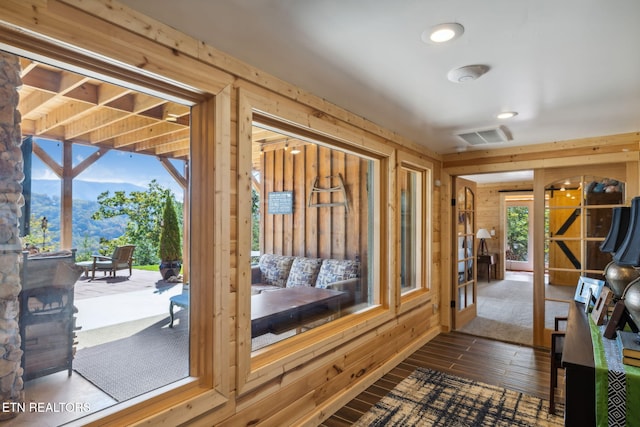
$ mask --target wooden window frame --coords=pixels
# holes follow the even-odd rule
[[[229,181],[230,133],[231,88],[227,85],[219,84],[220,91],[214,94],[198,90],[124,64],[33,33],[25,33],[13,28],[0,25],[1,49],[19,56],[23,56],[96,78],[130,87],[136,90],[192,106],[192,122],[190,199],[191,229],[199,228],[198,233],[191,233],[191,283],[201,283],[191,288],[190,327],[190,376],[127,401],[115,404],[82,417],[83,425],[102,425],[106,423],[129,424],[142,420],[167,423],[176,425],[229,403],[229,353],[228,344],[229,334],[227,293],[229,280],[228,265],[228,237],[223,235],[229,228],[229,199],[227,190]],[[192,219],[207,218],[206,224]],[[217,313],[207,317],[206,313]]]
[[[402,169],[417,173],[421,182],[422,193],[420,210],[421,232],[419,237],[421,250],[420,269],[421,282],[414,288],[402,293],[400,278],[400,262],[398,262],[397,270],[396,298],[399,303],[398,311],[403,312],[411,310],[418,306],[429,302],[433,298],[431,285],[432,277],[431,261],[432,257],[431,243],[432,229],[432,188],[433,164],[418,156],[405,152],[399,151],[396,156],[397,166],[397,173],[396,206],[401,207],[401,199],[400,176]],[[401,251],[400,231],[401,223],[400,212],[398,212],[398,218],[396,222],[396,234],[397,238],[396,251],[396,258],[400,261]]]
[[[239,87],[238,92],[238,117],[237,154],[238,184],[237,205],[238,224],[237,235],[237,329],[237,389],[240,396],[265,384],[292,369],[300,376],[313,371],[313,366],[302,366],[317,354],[322,353],[331,354],[331,350],[392,319],[394,315],[390,308],[390,275],[392,270],[388,265],[392,247],[381,237],[385,235],[392,217],[384,207],[388,205],[389,195],[393,188],[390,183],[395,181],[392,168],[395,163],[395,151],[383,143],[357,135],[358,130],[347,124],[338,124],[316,118],[312,111],[302,111],[305,107],[290,103],[284,107],[285,101],[272,93],[268,98],[246,87]],[[250,257],[251,227],[250,207],[252,135],[253,122],[290,132],[377,162],[374,179],[377,184],[374,195],[375,218],[372,225],[376,231],[369,246],[374,250],[375,269],[370,277],[380,302],[369,308],[318,327],[301,335],[271,345],[252,354],[251,349],[250,297],[251,291]]]

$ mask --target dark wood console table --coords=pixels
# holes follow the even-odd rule
[[[491,272],[492,266],[494,271],[494,280],[497,276],[497,266],[498,254],[487,254],[485,255],[478,255],[477,260],[477,265],[482,265],[482,264],[486,265],[487,273],[487,281],[490,282],[491,276]]]
[[[277,333],[288,328],[295,327],[321,316],[327,316],[340,311],[340,303],[344,292],[334,290],[311,287],[294,287],[268,291],[264,291],[251,297],[251,338],[270,332]]]
[[[595,368],[591,335],[589,321],[582,303],[573,301],[570,306],[562,359],[562,365],[565,369],[565,384],[566,388],[565,397],[565,426],[595,426]]]

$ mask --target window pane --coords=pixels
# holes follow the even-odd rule
[[[363,156],[338,149],[287,133],[261,128],[257,122],[254,127],[252,166],[253,172],[252,235],[252,276],[251,285],[252,351],[302,333],[379,302],[379,293],[374,285],[375,264],[371,262],[375,252],[370,243],[374,241],[373,196],[376,192],[377,162]],[[408,220],[407,227],[415,229],[415,184],[407,177],[408,192],[406,196]],[[404,248],[412,254],[416,253],[416,242],[409,240]],[[415,267],[409,263],[406,270],[411,275]]]
[[[546,238],[547,258],[550,284],[554,285],[575,286],[580,275],[587,276],[599,275],[611,259],[611,255],[600,252],[600,245],[609,232],[613,207],[621,205],[625,199],[624,193],[625,187],[624,183],[608,178],[589,176],[568,178],[549,185],[546,190],[546,215],[545,222],[547,226]]]
[[[401,222],[400,227],[401,253],[400,262],[402,293],[422,286],[424,281],[423,274],[423,264],[422,260],[424,256],[423,243],[423,199],[422,179],[423,173],[403,168],[400,171]]]

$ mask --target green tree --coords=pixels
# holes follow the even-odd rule
[[[160,260],[164,262],[182,261],[182,251],[180,233],[180,228],[174,207],[173,198],[170,192],[166,192],[161,228],[159,251]]]
[[[135,263],[140,264],[155,264],[159,263],[158,251],[161,228],[160,227],[165,196],[169,190],[162,187],[156,180],[152,180],[148,185],[147,191],[132,191],[128,195],[122,191],[117,191],[112,194],[108,191],[103,193],[98,196],[99,209],[91,217],[95,220],[124,216],[129,218],[123,235],[108,242],[101,242],[104,251],[110,253],[115,245],[130,244],[136,245],[135,256]],[[182,212],[181,205],[177,205],[178,218],[182,219]]]
[[[529,209],[525,206],[515,206],[507,208],[507,259],[514,261],[526,261],[528,256]]]

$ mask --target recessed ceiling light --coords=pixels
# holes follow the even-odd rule
[[[459,37],[463,34],[464,30],[463,26],[457,23],[445,23],[434,26],[423,32],[421,38],[426,43],[442,43],[450,41],[455,39]]]
[[[499,119],[507,119],[512,118],[518,115],[518,113],[514,111],[506,111],[508,112],[503,112],[499,113],[496,117]]]

